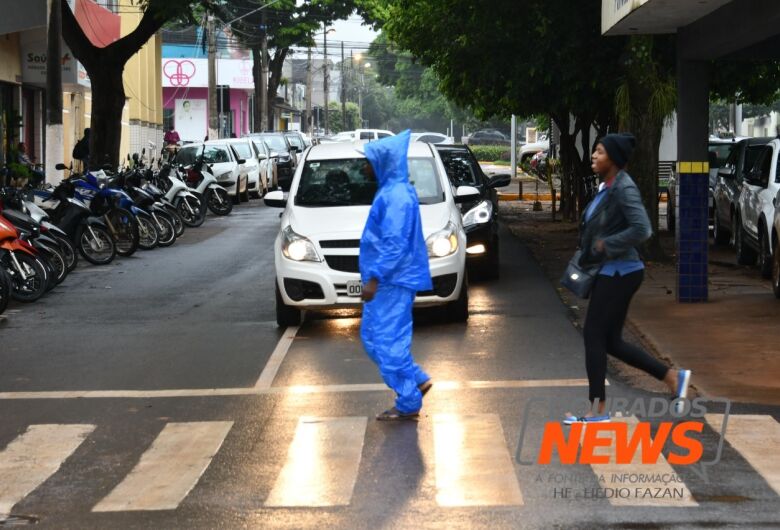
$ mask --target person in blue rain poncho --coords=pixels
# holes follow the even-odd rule
[[[365,171],[373,174],[377,180],[378,186],[361,239],[359,265],[363,289],[364,306],[361,328],[361,337],[367,353],[378,366],[383,380],[397,395],[395,406],[377,416],[381,421],[418,419],[423,396],[433,386],[430,378],[414,361],[411,353],[412,333],[412,307],[416,292],[432,289],[427,250],[423,234],[417,193],[409,181],[407,155],[410,139],[410,130],[396,136],[369,143],[365,147],[365,155],[368,161]]]

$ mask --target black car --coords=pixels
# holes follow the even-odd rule
[[[510,185],[510,174],[499,174],[488,178],[483,172],[476,158],[467,146],[457,145],[434,145],[440,155],[450,181],[453,187],[472,186],[481,193],[478,200],[460,205],[463,217],[463,223],[467,238],[467,263],[470,271],[483,273],[485,277],[492,279],[498,278],[499,274],[498,201],[496,188]]]
[[[278,183],[282,190],[289,191],[294,173],[297,166],[297,153],[299,148],[291,144],[283,132],[266,132],[249,135],[253,138],[258,138],[263,140],[273,152],[276,152],[279,156],[277,164],[277,175]]]
[[[463,141],[466,142],[470,145],[511,145],[511,138],[498,130],[492,129],[483,129],[475,132]]]
[[[729,242],[734,233],[735,215],[745,175],[752,169],[755,162],[765,146],[772,138],[748,138],[737,142],[723,164],[717,171],[717,178],[715,179],[713,195],[714,205],[713,234],[716,244],[725,244]]]

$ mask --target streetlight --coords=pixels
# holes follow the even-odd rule
[[[361,63],[363,58],[362,54],[358,53],[355,57],[358,63],[360,76],[360,85],[358,88],[358,95],[359,117],[361,127],[363,127],[362,108],[362,91],[364,87],[364,72],[366,68],[371,68],[371,62]]]
[[[325,109],[324,116],[324,128],[326,136],[330,132],[329,125],[329,120],[328,116],[329,112],[328,106],[329,102],[328,85],[328,66],[327,43],[327,34],[337,31],[334,27],[328,30],[325,25],[325,30],[323,33],[324,63],[323,67],[324,69],[324,78],[323,82],[324,96],[324,105]]]

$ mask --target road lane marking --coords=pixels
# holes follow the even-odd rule
[[[40,424],[29,426],[25,432],[10,443],[0,454],[0,519],[5,519],[16,504],[56,472],[64,461],[72,454],[95,428],[95,425],[83,424]]]
[[[610,504],[616,506],[693,507],[698,506],[685,482],[664,482],[661,477],[678,477],[674,469],[661,454],[655,464],[642,462],[642,445],[640,444],[630,464],[617,464],[616,459],[616,445],[614,441],[614,434],[607,431],[599,434],[600,439],[613,441],[607,445],[594,448],[593,455],[609,456],[610,460],[609,464],[592,464],[591,468],[598,477],[603,477],[603,481],[599,480],[597,488],[598,493],[604,492]],[[628,424],[628,439],[631,439],[639,422],[635,416],[628,417],[613,417],[612,422],[624,422]],[[623,479],[640,476],[643,482],[627,482]],[[665,496],[669,487],[668,495],[682,494],[676,497]],[[665,494],[660,498],[656,498],[656,494]],[[590,426],[584,425],[583,437],[585,430]]]
[[[129,398],[136,399],[159,398],[206,397],[242,396],[276,394],[318,394],[381,391],[389,391],[385,384],[378,383],[366,384],[318,385],[297,385],[282,387],[259,388],[255,387],[146,390],[84,390],[62,391],[22,391],[0,392],[0,400],[41,399],[112,399]],[[511,389],[557,387],[588,387],[588,379],[554,379],[550,380],[515,380],[493,381],[435,381],[434,392],[476,389]]]
[[[448,507],[471,506],[518,506],[524,503],[511,457],[508,450],[499,416],[495,414],[462,415],[448,414],[436,414],[433,418],[433,426],[435,457],[436,497],[438,505]]]
[[[339,417],[335,418],[315,417],[301,417],[299,422],[285,462],[265,503],[269,507],[306,507],[345,506],[350,504],[361,460],[367,422],[367,417]]]
[[[776,493],[780,495],[780,449],[780,423],[770,416],[766,415],[735,415],[731,414],[728,418],[725,439],[761,476]],[[721,432],[723,414],[706,414],[705,418],[716,432]]]
[[[93,508],[92,512],[108,512],[138,510],[174,510],[197,483],[221,445],[233,425],[232,421],[225,422],[204,422],[168,423],[139,461],[130,474]]]
[[[299,329],[299,326],[291,326],[286,328],[259,377],[254,387],[255,390],[262,390],[271,388],[274,379],[285,358],[290,347]]]

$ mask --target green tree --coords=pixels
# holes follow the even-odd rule
[[[352,102],[346,102],[346,129],[342,129],[342,113],[341,104],[338,102],[329,102],[329,123],[333,133],[336,134],[344,130],[353,130],[360,127],[360,121],[358,105]]]
[[[207,1],[196,2],[192,0],[139,0],[135,2],[145,11],[137,27],[127,35],[104,47],[98,47],[92,44],[75,18],[67,0],[60,0],[62,4],[62,31],[64,39],[76,59],[83,64],[91,80],[92,102],[90,150],[90,164],[92,168],[107,163],[118,166],[121,135],[121,119],[126,97],[122,76],[126,63],[166,22],[177,20],[193,20],[193,10],[202,5],[208,5]]]

